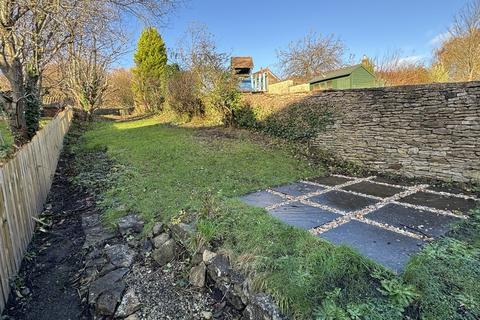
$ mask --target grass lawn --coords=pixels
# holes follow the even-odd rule
[[[7,120],[1,119],[0,117],[0,160],[5,159],[13,151],[14,139]],[[39,128],[41,129],[47,125],[52,119],[48,117],[42,117],[39,122]]]
[[[14,140],[13,136],[9,127],[8,121],[0,119],[0,159],[5,158],[11,150],[13,146]]]
[[[159,124],[155,119],[118,123],[104,122],[96,123],[84,135],[81,144],[76,147],[78,166],[83,169],[77,178],[80,183],[91,185],[103,185],[101,204],[106,208],[105,222],[110,223],[130,210],[141,214],[150,226],[155,222],[195,218],[199,235],[196,243],[207,241],[219,244],[245,273],[252,276],[255,287],[273,295],[282,309],[294,319],[402,319],[405,314],[418,319],[474,319],[470,315],[479,315],[480,285],[473,279],[480,276],[479,241],[480,228],[474,223],[460,226],[455,239],[447,238],[429,247],[410,264],[404,278],[396,276],[346,247],[336,247],[301,230],[287,226],[266,214],[264,210],[251,207],[240,202],[237,197],[248,192],[305,178],[324,174],[324,168],[312,166],[307,160],[294,156],[294,150],[254,133],[221,129],[182,128]],[[108,162],[111,167],[110,177],[105,177],[97,167]],[[450,283],[444,285],[444,276],[451,276]],[[440,308],[436,308],[436,300],[445,305]],[[108,157],[102,156],[105,149]]]

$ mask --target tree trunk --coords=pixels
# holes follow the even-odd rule
[[[12,125],[12,129],[15,131],[15,135],[19,142],[23,142],[28,138],[26,121],[25,116],[25,90],[22,66],[19,60],[15,59],[13,62],[11,67],[9,71],[6,75],[8,79],[11,86],[12,94],[12,98],[13,102],[12,111],[10,115],[10,120]]]
[[[26,79],[26,84],[25,91],[26,89],[25,110],[25,120],[27,129],[28,137],[31,138],[35,135],[36,132],[39,128],[40,112],[41,102],[40,81],[40,77],[37,72],[27,72]]]

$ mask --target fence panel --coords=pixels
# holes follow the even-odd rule
[[[18,272],[21,262],[34,231],[35,222],[33,218],[40,214],[52,183],[61,149],[63,145],[63,139],[69,128],[73,117],[73,110],[69,108],[59,114],[41,130],[33,138],[29,143],[25,145],[6,163],[0,166],[0,314],[5,307],[10,290],[9,281]]]

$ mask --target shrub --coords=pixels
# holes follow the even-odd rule
[[[253,109],[249,104],[246,104],[241,106],[237,109],[233,111],[233,122],[235,126],[243,128],[252,128],[256,127],[257,123],[255,113]]]
[[[236,80],[228,71],[218,70],[212,70],[210,76],[211,79],[209,89],[205,96],[205,101],[210,104],[217,111],[221,113],[223,122],[225,126],[232,126],[235,124],[234,119],[234,115],[235,111],[240,109],[242,105],[241,100],[241,95],[237,88],[237,84]]]
[[[333,107],[326,105],[321,105],[305,104],[300,102],[287,107],[267,117],[262,127],[264,131],[265,131],[271,135],[290,140],[301,141],[305,141],[315,137],[319,133],[325,130],[326,126],[332,123]]]
[[[170,108],[178,115],[186,115],[190,119],[195,116],[203,116],[205,111],[204,106],[199,96],[195,79],[192,73],[179,71],[172,75],[168,83],[168,100]]]

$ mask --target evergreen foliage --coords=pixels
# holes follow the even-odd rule
[[[136,105],[139,110],[145,112],[153,112],[161,110],[164,99],[165,79],[167,68],[167,54],[165,44],[161,36],[156,28],[150,27],[143,31],[138,42],[137,49],[134,55],[135,66],[133,69],[134,80],[132,86],[135,96]]]

